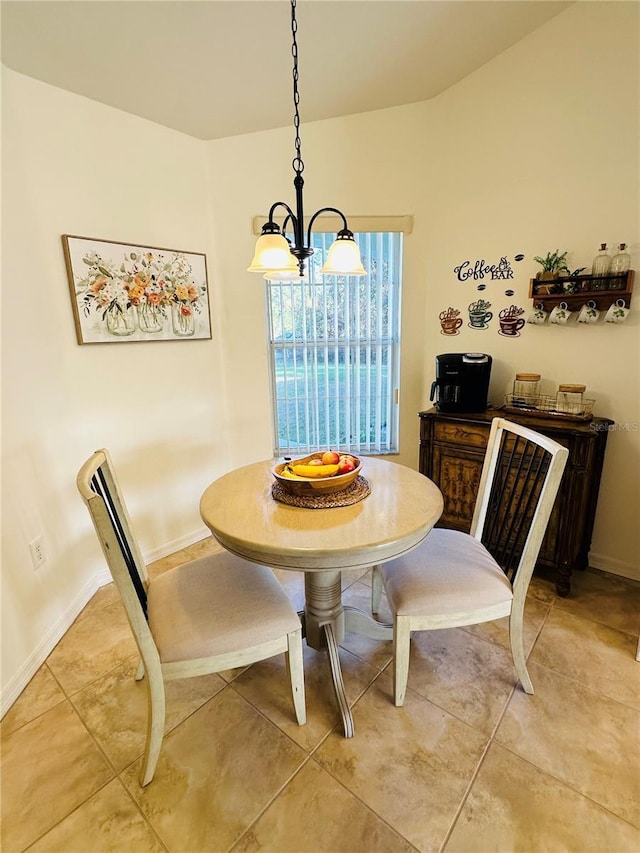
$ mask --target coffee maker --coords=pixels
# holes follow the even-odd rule
[[[436,378],[431,387],[430,401],[435,401],[436,410],[443,412],[474,413],[484,412],[487,407],[488,392],[492,360],[492,356],[482,353],[449,353],[436,356]]]

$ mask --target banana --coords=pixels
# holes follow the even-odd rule
[[[337,464],[325,465],[311,465],[300,464],[290,466],[291,470],[294,474],[303,478],[304,479],[313,479],[330,477],[336,474],[339,466]]]
[[[302,481],[308,479],[294,474],[288,466],[285,466],[280,473],[280,476],[284,477],[288,479]]]

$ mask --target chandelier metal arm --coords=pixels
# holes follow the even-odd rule
[[[343,225],[343,231],[346,231],[350,233],[345,215],[339,209],[332,207],[323,207],[314,213],[310,220],[307,232],[307,244],[311,245],[311,237],[312,227],[317,217],[324,213],[333,213],[337,215],[342,219]],[[343,233],[341,230],[339,233]]]
[[[268,220],[267,225],[274,226],[279,231],[280,229],[274,221],[274,216],[275,210],[279,207],[283,207],[287,212],[287,219],[286,217],[285,222],[290,218],[295,221],[296,218],[295,215],[287,203],[280,201],[273,203],[269,211]]]

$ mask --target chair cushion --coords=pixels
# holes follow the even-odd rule
[[[153,579],[148,587],[148,623],[163,663],[190,660],[243,650],[282,637],[300,628],[300,618],[270,568],[248,562],[227,552],[219,552],[177,567]]]
[[[418,616],[441,616],[491,607],[502,604],[508,605],[513,597],[511,584],[500,567],[481,542],[465,533],[446,529],[433,529],[419,546],[397,559],[383,564],[379,567],[384,579],[386,593],[393,611],[399,615]]]

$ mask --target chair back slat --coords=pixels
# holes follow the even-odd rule
[[[529,577],[535,563],[567,458],[567,450],[555,442],[533,431],[505,420],[496,418],[493,423],[471,532],[486,546],[514,586],[522,565],[526,563],[526,573]]]
[[[150,632],[147,617],[147,589],[149,581],[144,561],[132,528],[127,508],[108,451],[104,449],[94,452],[81,468],[76,479],[77,487],[88,510],[110,571],[123,602],[130,624],[146,666],[151,665],[157,657],[157,650]]]
[[[147,618],[147,594],[134,557],[132,546],[127,536],[128,524],[120,518],[117,505],[109,487],[108,482],[103,469],[105,465],[101,465],[91,479],[92,490],[103,499],[112,525],[114,535],[118,542],[125,565],[144,614]]]
[[[504,551],[504,564],[508,573],[513,573],[524,549],[525,544],[534,519],[550,460],[550,455],[540,447],[523,439],[525,446],[523,450],[522,463],[526,453],[530,454],[526,470],[521,462],[517,481],[520,488],[512,490],[514,499],[510,508],[511,522],[505,536],[506,541],[510,544],[509,549]]]

